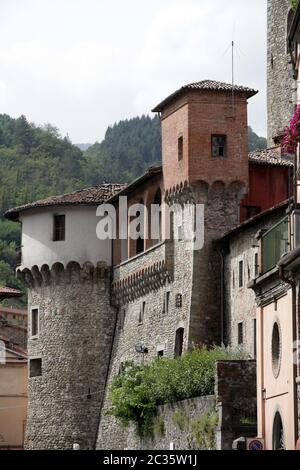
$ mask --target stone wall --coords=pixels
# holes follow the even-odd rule
[[[215,412],[215,401],[214,396],[208,396],[204,397],[199,397],[179,402],[172,405],[166,405],[159,407],[158,414],[154,423],[154,435],[150,438],[141,440],[137,436],[133,425],[128,429],[127,446],[127,450],[169,450],[172,442],[175,450],[186,450],[199,449],[208,450],[204,443],[202,445],[197,442],[197,426],[201,417]],[[209,437],[202,436],[204,441],[209,441]],[[215,448],[212,445],[211,449]]]
[[[267,75],[267,93],[268,115],[268,144],[270,147],[274,145],[273,137],[279,134],[288,124],[294,109],[296,102],[296,83],[292,76],[292,68],[290,64],[291,59],[287,49],[287,35],[288,15],[291,8],[289,0],[268,0],[268,30]]]
[[[257,425],[256,396],[257,392],[256,387],[256,361],[218,361],[216,367],[215,393],[219,415],[219,423],[217,431],[217,446],[218,450],[230,450],[232,447],[232,441],[240,437],[255,437],[257,434]]]
[[[255,254],[259,254],[258,240],[257,242],[256,235],[259,230],[268,229],[283,218],[285,214],[285,209],[284,207],[265,217],[258,218],[256,222],[251,223],[226,238],[228,244],[225,259],[224,277],[226,281],[225,286],[225,320],[224,324],[225,328],[225,343],[235,348],[238,346],[238,324],[242,322],[243,336],[243,347],[248,353],[250,357],[255,358],[255,346],[254,344],[255,336],[256,303],[254,290],[248,288],[248,283],[255,278]],[[241,288],[239,285],[239,262],[243,261],[243,284]]]
[[[164,357],[174,358],[176,330],[180,328],[184,328],[184,349],[188,349],[188,320],[189,316],[192,282],[192,252],[185,250],[184,242],[174,241],[160,244],[115,268],[115,278],[117,282],[132,275],[132,283],[135,278],[135,273],[149,268],[148,275],[139,277],[143,284],[134,286],[134,296],[130,302],[127,296],[114,294],[115,300],[118,304],[118,320],[115,335],[106,393],[108,394],[111,381],[115,375],[119,372],[121,364],[128,360],[132,360],[138,363],[151,361],[157,358],[159,350],[163,352]],[[115,419],[104,414],[109,404],[107,394],[101,416],[97,445],[98,449],[124,449],[126,445],[126,434]],[[173,251],[169,244],[173,245],[174,251],[173,260],[178,269],[170,269],[169,250]],[[145,354],[138,353],[135,346],[144,346],[149,351]],[[164,264],[169,268],[165,271],[166,277],[158,267]],[[167,291],[169,294],[169,304],[167,309],[165,304]],[[176,303],[177,294],[181,295],[181,305]],[[141,318],[141,310],[145,301],[145,307],[143,318]]]
[[[29,449],[72,449],[73,443],[79,443],[81,450],[94,448],[107,375],[107,371],[110,357],[115,320],[115,311],[110,304],[110,270],[100,262],[95,268],[91,263],[82,267],[72,262],[65,270],[62,265],[55,265],[50,272],[48,267],[44,266],[41,272],[37,270],[26,270],[21,275],[26,281],[29,288],[29,307],[39,308],[40,324],[38,339],[29,338],[28,350],[30,371],[32,358],[41,358],[42,364],[41,376],[29,377],[29,403],[25,447]]]

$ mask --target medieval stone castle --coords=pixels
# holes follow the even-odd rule
[[[163,100],[153,111],[160,114],[162,135],[162,167],[150,167],[147,172],[129,185],[105,184],[69,194],[53,197],[10,210],[6,217],[22,222],[22,261],[17,273],[29,288],[30,333],[29,342],[29,402],[26,441],[27,449],[70,449],[77,442],[82,449],[123,449],[128,446],[126,430],[120,428],[114,419],[106,415],[108,385],[127,360],[150,361],[158,357],[174,358],[195,345],[225,344],[231,346],[243,346],[254,361],[258,354],[256,293],[248,285],[268,270],[261,255],[259,236],[284,219],[292,194],[293,160],[282,153],[278,143],[294,109],[296,86],[287,45],[287,29],[292,17],[288,0],[268,0],[268,133],[269,149],[248,154],[247,101],[258,92],[246,87],[206,80],[184,86]],[[127,196],[129,206],[141,202],[148,208],[155,202],[163,207],[159,240],[150,239],[151,217],[146,218],[144,236],[137,240],[131,239],[99,240],[96,236],[96,208],[103,203],[113,204],[118,212],[120,195]],[[204,247],[200,250],[187,250],[183,239],[164,237],[164,208],[176,202],[185,208],[184,220],[193,220],[195,204],[204,204]],[[170,232],[180,231],[182,222],[175,212]],[[298,440],[294,433],[290,439]]]

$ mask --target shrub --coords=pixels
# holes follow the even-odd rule
[[[293,10],[296,10],[297,6],[298,6],[299,0],[289,0],[290,2],[290,4]]]
[[[157,412],[157,406],[199,396],[212,395],[214,391],[214,382],[215,364],[217,360],[236,359],[246,359],[245,353],[240,350],[235,351],[221,347],[215,347],[210,350],[206,348],[197,348],[178,359],[159,359],[148,364],[138,365],[131,362],[126,362],[123,373],[113,379],[109,396],[111,406],[107,413],[120,419],[123,424],[127,425],[131,422],[135,424],[138,435],[144,437],[150,434],[153,427],[153,420]]]

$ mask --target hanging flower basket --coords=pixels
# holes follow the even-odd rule
[[[286,127],[284,135],[282,142],[282,149],[284,153],[293,154],[295,154],[297,147],[297,146],[300,141],[300,105],[298,105],[294,114],[290,122],[290,123],[289,127]]]

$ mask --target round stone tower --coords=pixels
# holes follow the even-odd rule
[[[79,444],[80,449],[93,449],[95,444],[112,346],[116,317],[115,309],[110,305],[111,259],[111,240],[98,240],[96,233],[97,220],[95,207],[114,193],[114,187],[105,184],[103,192],[94,188],[82,192],[36,203],[10,211],[8,218],[22,221],[22,263],[17,273],[28,287],[29,322],[28,341],[29,381],[28,391],[29,401],[25,445],[26,449],[72,449],[74,444]]]
[[[288,124],[294,109],[296,101],[296,86],[292,71],[291,58],[288,49],[288,43],[287,39],[290,22],[293,14],[289,0],[268,0],[268,25],[267,48],[267,97],[268,119],[268,146],[272,147],[280,138],[284,129]]]

